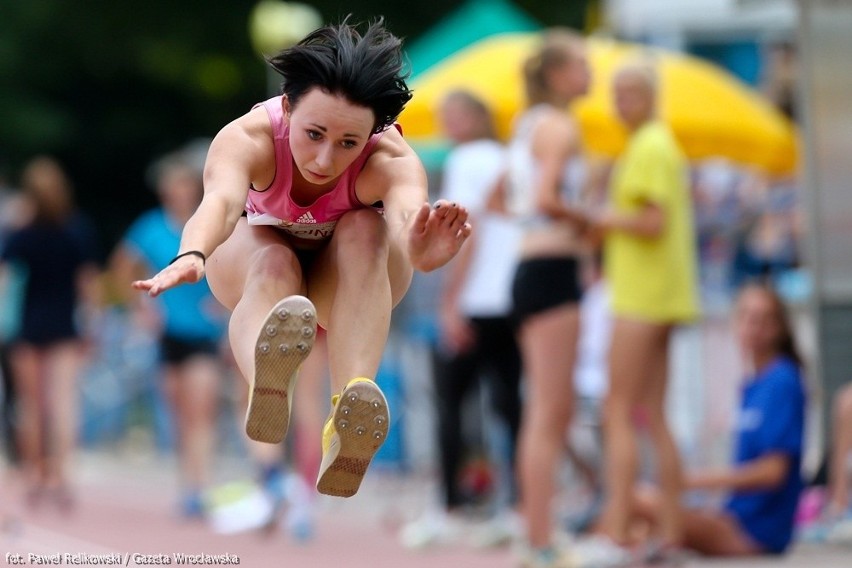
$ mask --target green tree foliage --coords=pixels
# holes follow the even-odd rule
[[[113,240],[140,210],[156,202],[144,184],[144,171],[153,158],[196,137],[210,137],[224,124],[243,112],[264,95],[265,83],[262,61],[251,50],[245,24],[252,2],[149,1],[141,3],[89,0],[77,3],[60,0],[0,0],[0,108],[5,119],[0,120],[0,155],[13,175],[33,153],[50,153],[63,160],[76,184],[79,202],[98,219],[105,240]]]

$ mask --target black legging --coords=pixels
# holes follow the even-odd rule
[[[511,459],[513,463],[520,422],[521,408],[519,385],[521,370],[521,360],[510,318],[475,318],[470,321],[476,336],[475,345],[467,352],[449,357],[436,356],[435,375],[436,401],[438,414],[439,446],[445,502],[448,509],[464,504],[465,497],[460,490],[458,480],[464,448],[462,428],[462,408],[467,395],[476,382],[482,378],[488,378],[492,405],[496,412],[505,422],[509,430]],[[517,494],[514,479],[511,479],[511,494],[513,501]]]

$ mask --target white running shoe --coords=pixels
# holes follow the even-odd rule
[[[852,513],[848,512],[844,516],[836,520],[828,526],[824,541],[833,545],[848,546],[852,546]]]
[[[477,548],[492,548],[509,545],[521,539],[523,535],[523,522],[517,513],[507,510],[499,513],[473,529],[471,537],[471,544]]]
[[[459,542],[462,538],[464,531],[461,521],[444,511],[428,511],[419,518],[405,525],[399,535],[400,543],[405,547],[411,549],[424,549],[432,547],[451,545]]]
[[[575,565],[570,554],[559,548],[554,548],[543,550],[537,550],[532,548],[527,545],[523,547],[518,555],[519,559],[518,568],[575,568]]]
[[[312,540],[315,534],[315,505],[311,488],[301,475],[292,472],[287,475],[284,486],[284,490],[287,507],[285,515],[285,527],[289,535],[300,544]]]
[[[618,545],[606,536],[600,535],[594,535],[577,540],[573,545],[570,552],[571,564],[573,568],[623,568],[633,565],[638,560],[630,550]]]

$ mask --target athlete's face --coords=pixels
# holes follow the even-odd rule
[[[297,105],[291,106],[285,96],[283,103],[285,114],[289,118],[290,132],[290,145],[295,165],[305,180],[313,184],[322,185],[332,181],[343,173],[362,151],[370,136],[374,123],[374,113],[370,108],[353,104],[341,96],[329,94],[315,87],[300,98]]]

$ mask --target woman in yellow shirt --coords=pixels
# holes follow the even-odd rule
[[[632,63],[621,68],[614,80],[615,103],[619,116],[630,132],[630,139],[613,172],[610,207],[592,224],[604,237],[605,273],[610,286],[614,323],[610,357],[610,388],[605,407],[606,502],[601,521],[601,530],[609,539],[613,558],[625,557],[626,551],[618,546],[627,544],[632,492],[638,465],[636,433],[638,427],[647,430],[656,451],[658,475],[664,504],[661,522],[663,545],[678,546],[682,539],[679,507],[682,479],[680,456],[665,419],[664,401],[666,393],[669,345],[673,326],[697,318],[699,311],[696,281],[695,241],[686,161],[668,127],[656,118],[656,79],[653,68],[643,63]]]

